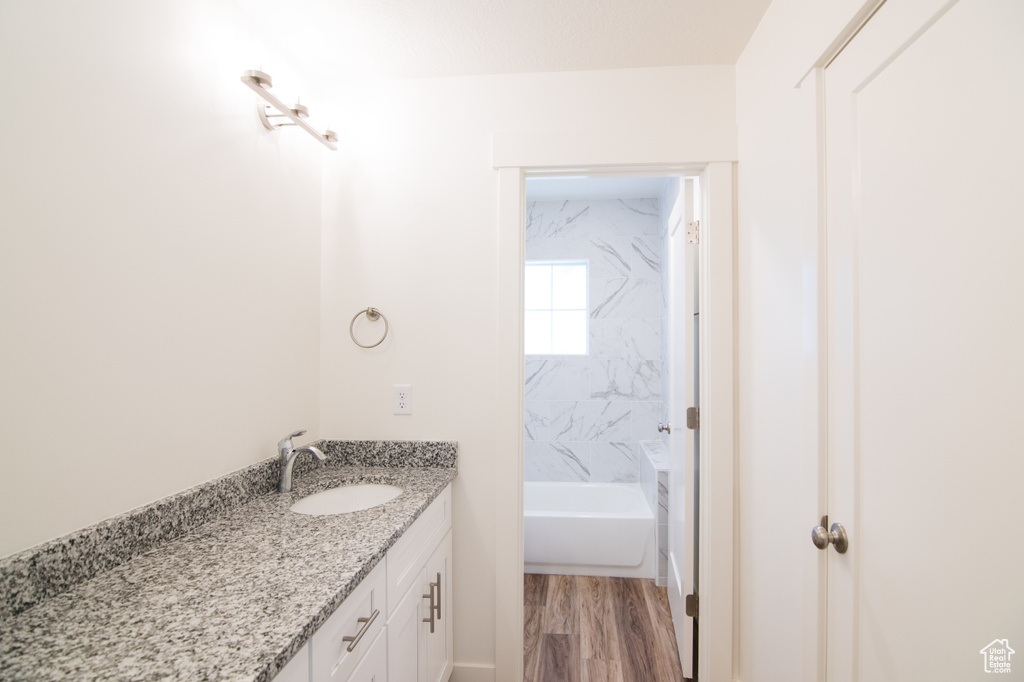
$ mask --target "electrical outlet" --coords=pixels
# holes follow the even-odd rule
[[[396,415],[412,415],[412,398],[411,385],[407,384],[397,384],[393,386],[393,413]]]

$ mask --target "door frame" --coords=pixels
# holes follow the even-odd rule
[[[702,326],[701,361],[701,437],[699,554],[700,614],[699,680],[706,682],[732,681],[738,656],[734,634],[737,586],[734,507],[738,434],[736,318],[736,137],[676,131],[670,136],[630,136],[630,130],[564,132],[496,133],[493,140],[492,165],[498,172],[498,263],[496,399],[494,454],[495,544],[495,682],[521,682],[523,675],[523,467],[524,411],[523,297],[525,182],[527,172],[565,170],[582,174],[642,172],[664,174],[704,168],[706,225],[702,225],[700,286]]]

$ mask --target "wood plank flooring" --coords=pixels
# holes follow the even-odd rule
[[[524,628],[524,682],[684,682],[665,588],[656,587],[653,580],[526,574],[524,588],[525,623]]]

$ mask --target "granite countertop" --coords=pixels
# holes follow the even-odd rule
[[[391,546],[456,475],[455,468],[330,466],[296,474],[293,493],[270,493],[233,508],[183,536],[160,545],[0,623],[0,673],[5,680],[105,679],[271,680],[373,568]],[[332,516],[309,516],[288,511],[293,501],[335,485],[359,482],[387,483],[403,487],[404,493],[386,504],[363,511]]]

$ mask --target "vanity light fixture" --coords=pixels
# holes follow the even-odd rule
[[[291,106],[286,105],[269,92],[273,82],[270,75],[259,70],[247,70],[242,72],[241,81],[259,95],[267,104],[257,102],[257,110],[261,121],[268,130],[276,130],[284,126],[294,125],[303,129],[331,150],[337,150],[335,144],[338,140],[338,136],[334,131],[326,130],[322,133],[317,132],[306,120],[309,115],[309,108],[298,102]]]

